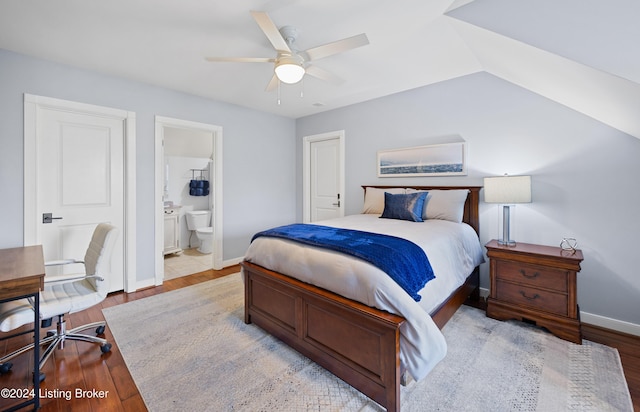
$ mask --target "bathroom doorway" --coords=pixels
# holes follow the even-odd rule
[[[156,285],[162,284],[163,280],[209,269],[222,269],[222,128],[218,126],[156,116],[156,186],[156,197],[157,201],[155,221],[156,233],[155,239],[156,261]],[[209,211],[211,218],[209,222],[212,246],[203,253],[201,247],[203,236],[187,228],[187,214],[193,211]],[[201,187],[204,182],[208,190],[194,189],[195,183]]]

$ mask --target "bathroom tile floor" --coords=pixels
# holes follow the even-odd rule
[[[192,248],[190,249],[184,249],[180,254],[170,254],[164,256],[164,279],[166,280],[188,275],[212,269],[213,263],[213,254],[203,254],[197,251],[197,248]]]

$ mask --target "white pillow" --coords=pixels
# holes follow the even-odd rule
[[[382,214],[384,210],[384,194],[385,192],[393,194],[405,194],[406,190],[403,188],[381,188],[365,187],[365,197],[364,201],[363,214]]]
[[[423,215],[423,220],[432,219],[447,220],[452,222],[461,223],[464,215],[464,205],[469,192],[469,189],[463,189],[441,190],[436,189],[432,190],[428,190],[428,195],[425,204]],[[407,189],[408,193],[418,191],[414,189]]]

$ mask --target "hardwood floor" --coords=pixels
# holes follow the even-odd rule
[[[640,337],[613,331],[592,325],[584,324],[582,326],[583,338],[598,343],[617,348],[620,355],[621,361],[632,399],[635,412],[640,412]]]
[[[81,342],[67,342],[63,350],[56,350],[53,356],[43,368],[46,378],[42,385],[41,393],[48,396],[41,400],[41,411],[119,411],[134,412],[147,410],[108,328],[104,335],[113,345],[111,352],[103,355],[97,345]],[[224,276],[239,271],[239,266],[233,266],[220,271],[207,271],[166,281],[162,286],[145,289],[131,294],[119,293],[110,295],[101,304],[90,309],[67,317],[68,328],[103,319],[101,309],[188,286]],[[583,325],[583,334],[585,339],[618,348],[636,412],[640,412],[640,337],[622,334],[590,325]],[[12,388],[21,389],[30,387],[32,358],[29,353],[16,358],[12,370],[8,373],[0,376],[0,388]],[[28,344],[29,334],[0,342],[0,353],[5,353],[9,350]],[[0,398],[0,410],[4,410],[12,404],[8,399]],[[77,390],[86,391],[84,396],[76,396]],[[99,398],[100,390],[105,397]],[[65,399],[70,393],[70,400]]]

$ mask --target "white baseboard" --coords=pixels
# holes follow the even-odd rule
[[[490,290],[486,288],[479,288],[479,291],[480,297],[486,300],[488,298]]]
[[[227,267],[239,264],[244,260],[244,256],[242,257],[223,261],[223,267]]]
[[[612,330],[637,336],[640,336],[640,325],[614,319],[581,311],[580,316],[581,322],[592,325]],[[489,295],[489,289],[485,288],[480,288],[480,296],[486,299]]]
[[[157,286],[155,282],[155,278],[149,278],[151,279],[146,279],[142,281],[137,281],[136,284],[136,288],[134,292],[142,289]]]
[[[613,330],[637,336],[640,336],[640,325],[624,321],[622,321],[606,317],[581,311],[580,314],[581,322],[596,326]]]

